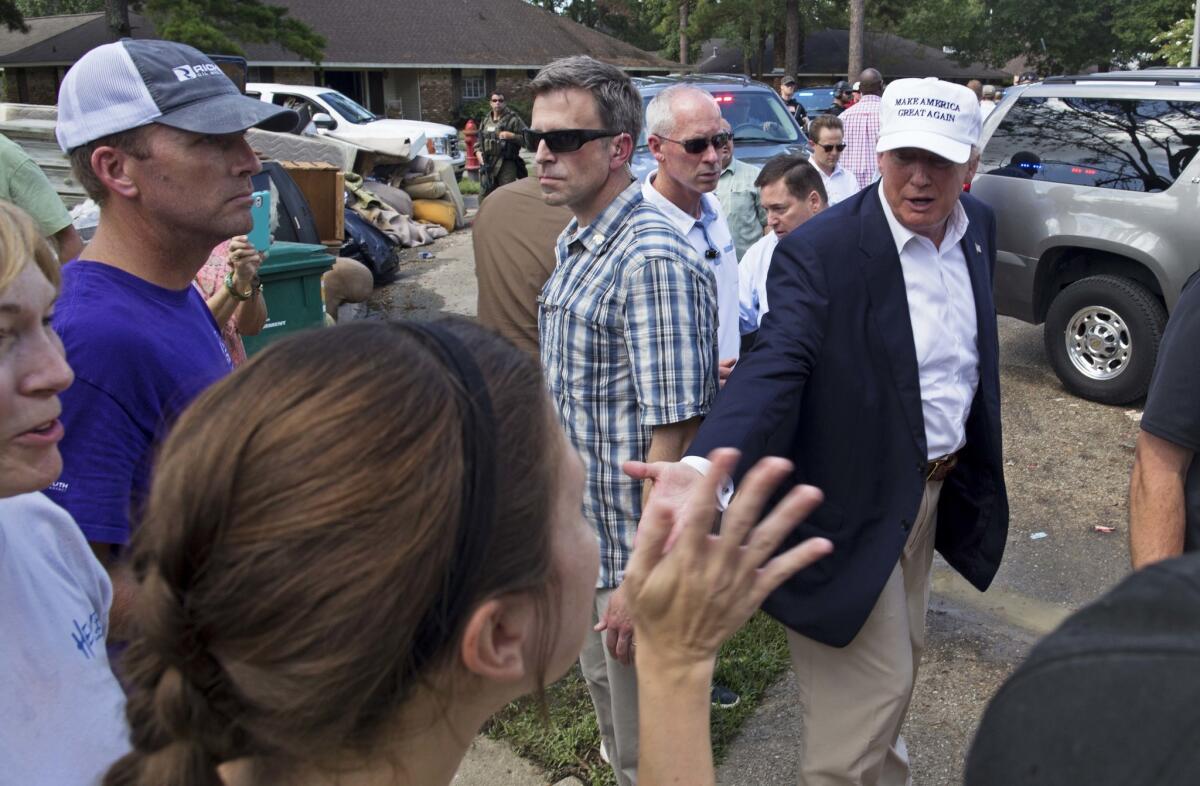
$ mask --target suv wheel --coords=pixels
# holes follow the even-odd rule
[[[1148,389],[1167,315],[1162,304],[1148,289],[1133,280],[1113,275],[1098,275],[1083,279],[1063,289],[1054,299],[1047,314],[1044,331],[1046,352],[1057,375],[1069,391],[1084,398],[1106,404],[1124,404],[1143,397]]]

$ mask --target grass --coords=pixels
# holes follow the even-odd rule
[[[493,718],[487,734],[510,744],[517,753],[541,766],[549,773],[551,783],[572,775],[590,786],[611,786],[616,783],[611,770],[599,757],[599,734],[586,686],[577,666],[546,692],[550,718],[547,724],[531,698],[514,702]],[[753,714],[768,687],[790,666],[785,635],[781,625],[759,612],[723,647],[717,665],[715,680],[739,694],[742,702],[730,710],[714,710],[711,717],[712,745],[717,761],[721,760],[744,723]]]
[[[481,192],[481,185],[476,181],[466,177],[457,182],[461,193],[465,195],[478,194]]]

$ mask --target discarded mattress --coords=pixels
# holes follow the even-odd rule
[[[251,128],[246,133],[246,137],[253,150],[262,157],[275,160],[290,161],[321,162],[333,165],[345,172],[352,171],[359,148],[352,144],[324,136],[308,136],[289,133],[278,133]]]
[[[424,134],[419,134],[412,138],[404,138],[392,136],[356,136],[352,139],[344,137],[339,137],[336,133],[327,132],[324,136],[357,146],[362,149],[374,154],[388,157],[411,160],[414,150],[425,150],[426,142]]]

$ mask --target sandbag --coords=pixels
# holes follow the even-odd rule
[[[413,199],[413,217],[420,221],[427,221],[445,228],[447,232],[451,232],[455,229],[456,217],[456,211],[453,202],[441,200]]]
[[[428,173],[407,173],[403,175],[402,182],[404,187],[417,184],[439,182],[441,181],[441,177],[436,171]]]
[[[417,155],[412,158],[406,171],[421,174],[427,174],[435,172],[435,161],[425,156]]]
[[[390,208],[403,215],[412,217],[412,197],[402,190],[383,183],[368,180],[363,186]]]
[[[420,183],[405,186],[404,190],[408,195],[414,199],[422,199],[437,200],[441,199],[447,195],[447,188],[445,184],[439,180],[438,182]]]

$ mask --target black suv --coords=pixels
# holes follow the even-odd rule
[[[732,127],[734,142],[734,155],[736,159],[759,165],[779,154],[801,152],[808,156],[807,138],[778,95],[765,85],[742,76],[711,74],[634,78],[634,82],[643,97],[643,108],[663,89],[676,84],[689,84],[709,92],[717,101],[724,117]],[[648,148],[644,128],[630,164],[635,177],[643,178],[658,166]]]
[[[981,161],[970,191],[990,205],[996,213],[998,238],[995,296],[998,312],[1035,324],[1043,323],[1046,354],[1067,390],[1101,403],[1124,404],[1146,395],[1166,319],[1186,281],[1200,266],[1200,69],[1157,69],[1050,78],[1041,83],[1013,88],[983,124]]]

